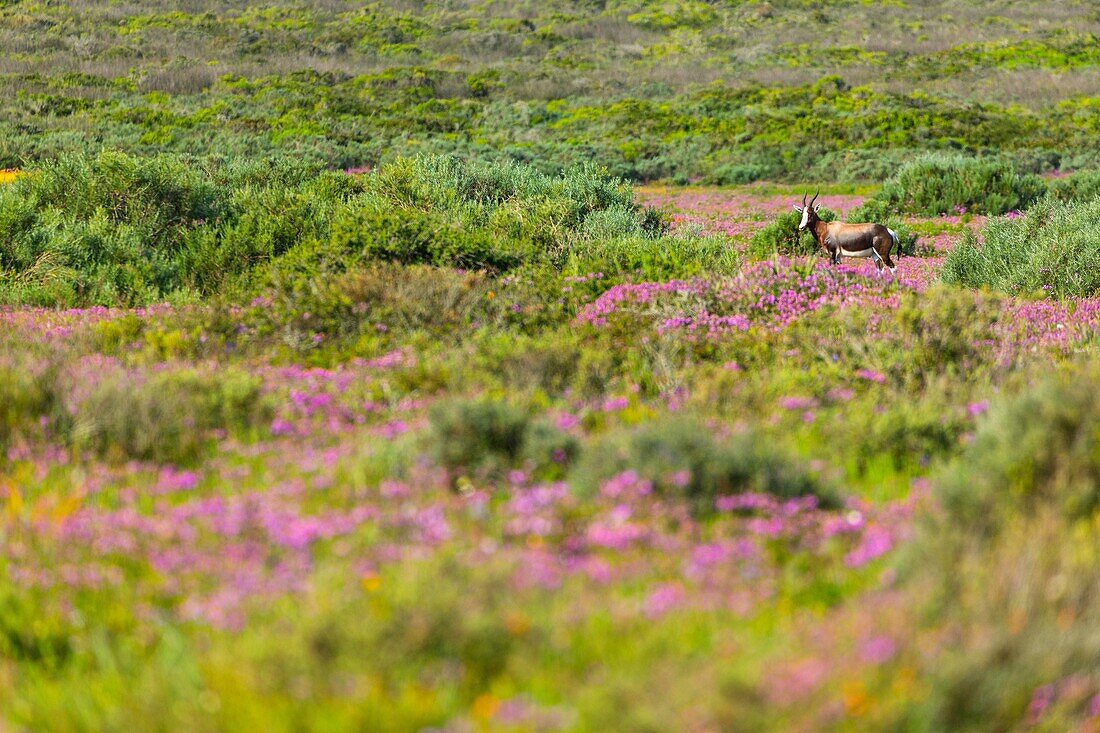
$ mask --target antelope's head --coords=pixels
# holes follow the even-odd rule
[[[802,215],[801,221],[798,227],[800,231],[805,229],[818,220],[818,212],[821,206],[814,203],[819,194],[819,191],[810,201],[807,206],[806,197],[808,194],[803,197],[802,206],[794,205],[793,209]]]

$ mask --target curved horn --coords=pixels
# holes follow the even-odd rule
[[[802,208],[804,209],[806,206],[806,199],[808,195],[808,192],[806,195],[805,193],[802,202]]]
[[[820,188],[818,190],[813,198],[810,202],[810,206],[812,207],[818,196],[820,192]]]

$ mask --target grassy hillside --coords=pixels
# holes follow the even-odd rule
[[[0,89],[12,98],[0,113],[0,166],[15,166],[78,148],[94,152],[105,146],[140,152],[218,153],[228,156],[282,155],[313,160],[330,167],[363,167],[412,152],[452,152],[469,157],[526,160],[551,171],[591,159],[628,178],[737,183],[758,179],[875,180],[920,149],[1002,154],[1027,169],[1095,167],[1100,18],[1089,4],[1020,2],[972,6],[952,2],[876,5],[872,14],[863,2],[690,2],[663,3],[332,3],[241,7],[228,3],[114,5],[5,3],[0,9],[0,37],[7,52],[0,73]]]

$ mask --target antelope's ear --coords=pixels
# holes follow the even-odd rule
[[[795,205],[792,207],[795,212],[801,213],[803,212],[803,208],[801,206]]]
[[[815,204],[813,208],[814,212],[816,213],[820,211],[821,205],[819,204]]]

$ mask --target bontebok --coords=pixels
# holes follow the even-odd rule
[[[878,268],[888,267],[894,273],[896,267],[890,256],[891,249],[899,242],[897,233],[882,225],[874,223],[865,223],[853,224],[838,222],[823,222],[818,215],[820,206],[815,204],[817,193],[807,206],[805,195],[801,206],[795,205],[794,210],[802,214],[799,231],[809,228],[818,244],[828,252],[831,264],[837,264],[841,257],[873,258]]]

